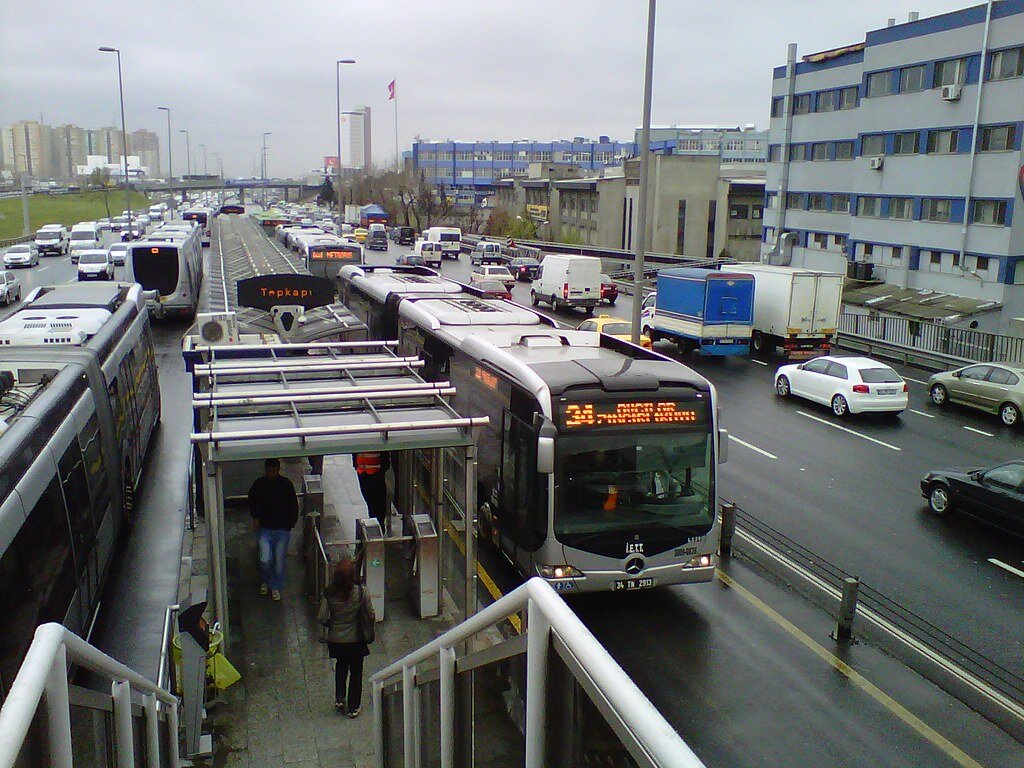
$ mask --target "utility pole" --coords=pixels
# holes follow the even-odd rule
[[[130,197],[127,138],[124,103],[124,94],[120,50],[107,46],[99,47],[100,52],[115,53],[117,58],[119,94],[122,135],[123,162],[126,203],[126,212],[128,219],[128,237],[131,239],[133,217],[132,216]]]
[[[638,214],[634,274],[634,292],[632,312],[631,342],[638,345],[640,341],[645,265],[645,254],[647,243],[647,212],[652,88],[655,29],[656,0],[649,0],[642,124],[641,130],[640,167],[638,198]]]
[[[23,219],[23,235],[27,236],[31,233],[29,209],[28,184],[28,175],[26,171],[21,174],[21,195]]]
[[[335,184],[338,212],[338,223],[337,233],[341,235],[341,226],[344,221],[341,188],[341,107],[340,84],[340,76],[341,64],[350,65],[356,63],[354,59],[347,58],[336,60],[336,89],[337,107],[336,111],[337,133],[337,155],[335,169]]]
[[[171,111],[169,107],[161,106],[156,108],[167,113],[168,154],[168,183],[171,189],[171,193],[173,198],[173,164],[172,143],[171,120]]]

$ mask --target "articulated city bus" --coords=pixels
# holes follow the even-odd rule
[[[33,290],[20,310],[0,323],[0,344],[5,351],[0,366],[0,584],[0,616],[4,616],[0,640],[0,695],[6,695],[38,625],[53,621],[86,638],[90,632],[119,535],[130,516],[150,437],[160,417],[160,398],[152,336],[142,290],[138,285],[109,283],[71,284]]]
[[[393,280],[391,276],[343,271],[342,279],[350,282],[349,294],[377,302],[385,331],[396,325],[402,354],[418,354],[426,362],[422,373],[428,380],[449,381],[457,388],[453,407],[463,415],[490,418],[478,439],[477,492],[479,535],[505,552],[524,576],[540,575],[563,592],[637,589],[669,584],[704,582],[712,580],[720,530],[717,521],[717,464],[722,456],[715,387],[691,369],[664,356],[605,335],[557,328],[548,318],[509,301],[481,298],[470,291],[424,296],[389,294],[381,302],[368,284]],[[349,308],[368,323],[367,317],[353,301]]]
[[[182,215],[182,220],[196,222],[201,232],[201,244],[204,246],[210,246],[211,231],[213,212],[210,208],[204,207],[196,207],[184,211]]]
[[[199,228],[194,227],[187,229],[180,226],[174,227],[162,227],[153,232],[147,239],[130,244],[126,264],[126,280],[138,282],[145,290],[155,292],[155,297],[146,301],[155,317],[163,317],[169,314],[175,314],[192,317],[197,310],[202,279],[202,254]]]

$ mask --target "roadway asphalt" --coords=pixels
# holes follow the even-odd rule
[[[798,400],[781,400],[774,395],[773,374],[781,359],[681,357],[673,344],[660,343],[656,349],[693,367],[717,385],[723,424],[732,437],[729,462],[721,468],[720,495],[879,591],[1019,676],[1024,665],[1024,578],[996,563],[1024,570],[1024,543],[957,514],[942,518],[931,515],[919,493],[919,478],[930,469],[969,465],[988,465],[1024,455],[1024,431],[1005,428],[993,417],[963,409],[939,409],[928,401],[925,372],[897,367],[910,383],[910,408],[898,421],[867,415],[840,421],[825,407]],[[466,254],[458,262],[445,261],[441,274],[466,281],[471,270]],[[614,307],[603,307],[597,311],[629,319],[632,297],[622,295]],[[544,304],[539,310],[570,326],[586,319],[581,311],[550,312]],[[392,244],[388,254],[367,252],[369,263],[391,263],[403,249]],[[529,306],[529,283],[518,283],[513,291],[514,300]]]

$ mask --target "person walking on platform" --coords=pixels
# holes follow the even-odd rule
[[[353,718],[359,716],[361,703],[363,660],[369,653],[368,643],[373,641],[375,616],[369,596],[362,584],[357,583],[355,563],[350,559],[345,557],[335,565],[330,585],[324,591],[318,614],[318,622],[327,629],[326,636],[330,658],[335,659],[335,709]]]
[[[258,537],[258,552],[262,578],[260,594],[266,595],[269,591],[273,600],[280,600],[284,582],[287,551],[291,532],[298,520],[298,506],[296,492],[291,481],[280,473],[280,462],[276,457],[265,460],[265,474],[254,482],[248,491],[248,503]]]
[[[353,454],[353,464],[358,477],[361,493],[366,504],[370,515],[378,520],[383,534],[387,535],[388,530],[387,524],[390,518],[385,473],[391,466],[389,453],[371,452]]]

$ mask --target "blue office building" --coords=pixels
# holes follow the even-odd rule
[[[484,198],[495,194],[497,180],[528,176],[529,164],[554,162],[578,165],[586,171],[597,171],[604,167],[622,164],[623,160],[636,154],[636,143],[610,140],[606,135],[593,140],[578,137],[570,141],[536,141],[528,140],[505,142],[416,142],[413,146],[413,169],[422,174],[429,185],[444,189],[446,195],[461,205],[480,203]]]

